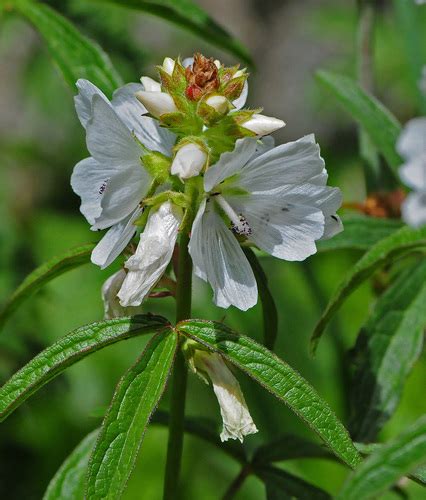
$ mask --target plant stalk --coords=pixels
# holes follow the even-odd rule
[[[247,477],[251,474],[252,470],[250,464],[245,464],[247,465],[243,466],[240,472],[233,482],[232,482],[221,500],[232,500],[241,488]]]
[[[183,446],[185,402],[187,379],[187,368],[183,353],[181,348],[179,348],[175,360],[171,391],[169,432],[168,440],[166,466],[164,482],[163,500],[171,500],[177,498],[178,494],[180,469]],[[192,261],[188,251],[189,235],[187,231],[183,230],[180,236],[179,245],[178,270],[176,296],[176,322],[189,318],[191,314],[192,268]]]

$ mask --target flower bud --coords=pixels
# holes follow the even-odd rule
[[[177,175],[182,181],[191,177],[197,176],[201,171],[207,162],[208,156],[206,152],[202,147],[195,143],[187,143],[178,150],[173,160],[171,167],[171,175]]]
[[[175,60],[169,57],[166,57],[163,62],[162,66],[164,70],[167,74],[172,75],[175,65]]]
[[[192,368],[205,380],[207,379],[211,381],[216,397],[217,397],[223,422],[223,429],[220,437],[223,442],[229,439],[239,439],[242,443],[244,436],[258,432],[250,414],[239,384],[237,380],[229,369],[222,356],[218,354],[199,350],[196,350],[191,361]]]
[[[232,78],[238,78],[244,75],[245,75],[245,70],[237,70],[233,76]]]
[[[267,135],[285,126],[285,122],[279,119],[273,117],[269,117],[264,115],[255,113],[252,117],[245,122],[240,124],[245,128],[253,132],[259,136]]]
[[[212,107],[216,112],[223,115],[227,113],[229,109],[229,103],[226,97],[218,95],[215,95],[208,97],[205,102],[208,106]]]
[[[152,92],[161,92],[161,84],[153,79],[149,77],[144,76],[140,79],[145,91]]]
[[[154,91],[140,91],[136,93],[137,99],[143,104],[150,114],[156,117],[159,117],[164,114],[169,113],[177,112],[178,111],[173,99],[170,95],[164,92]]]

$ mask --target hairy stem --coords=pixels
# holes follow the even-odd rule
[[[179,485],[179,477],[183,445],[185,402],[187,378],[187,369],[183,353],[179,348],[175,362],[171,391],[169,434],[168,441],[166,467],[164,482],[163,500],[171,500],[176,498]],[[176,295],[176,322],[190,317],[191,309],[192,269],[192,262],[188,250],[189,237],[188,232],[184,230],[180,236],[177,284]]]

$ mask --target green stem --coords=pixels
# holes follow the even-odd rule
[[[171,500],[176,498],[179,485],[179,477],[183,445],[185,402],[187,378],[187,368],[182,350],[179,349],[176,356],[172,384],[172,389],[170,407],[170,419],[166,466],[164,482],[163,500]],[[191,314],[192,265],[192,262],[188,250],[189,236],[187,231],[183,230],[180,236],[178,269],[176,299],[176,322],[189,318]]]

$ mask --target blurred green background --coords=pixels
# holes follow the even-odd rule
[[[73,108],[72,94],[51,61],[39,37],[29,25],[12,13],[0,16],[0,302],[4,301],[30,270],[61,251],[98,239],[78,211],[79,201],[70,188],[69,180],[74,164],[87,155],[83,132]],[[318,68],[330,68],[354,75],[354,44],[357,14],[354,1],[204,0],[197,2],[250,49],[257,67],[250,77],[249,106],[264,106],[265,113],[285,119],[287,126],[276,139],[289,141],[312,131],[316,134],[331,176],[330,184],[341,187],[346,201],[362,201],[365,193],[355,125],[337,106],[334,100],[316,85],[313,75]],[[108,348],[77,364],[30,399],[0,426],[0,499],[40,499],[52,475],[85,434],[99,425],[101,412],[109,402],[118,379],[143,348],[145,340],[141,337]],[[266,258],[262,261],[278,306],[280,326],[276,352],[312,383],[346,423],[348,419],[347,383],[351,366],[347,354],[374,301],[374,290],[365,284],[349,299],[322,342],[316,360],[308,356],[308,338],[328,296],[360,254],[341,251],[316,255],[305,263],[289,263]],[[127,81],[137,81],[142,74],[154,76],[154,66],[166,56],[188,56],[197,50],[231,64],[235,59],[194,36],[159,19],[112,6],[83,0],[47,1],[103,46]],[[2,382],[43,348],[77,326],[103,318],[100,288],[103,282],[117,267],[102,271],[89,264],[56,279],[12,317],[0,338],[0,378]],[[382,2],[376,40],[375,74],[377,94],[403,123],[417,113],[414,90],[410,84],[404,46],[390,2]],[[217,449],[189,435],[185,438],[182,499],[219,499],[239,470],[238,465]],[[248,450],[287,431],[315,439],[311,432],[277,400],[240,375],[246,399],[260,432],[245,441]],[[150,426],[125,499],[161,499],[167,432],[165,427]],[[235,309],[221,310],[211,304],[211,290],[197,279],[194,296],[194,317],[221,319],[237,330],[261,340],[262,317],[259,305],[245,314]],[[426,411],[426,369],[424,357],[411,374],[398,410],[382,432],[383,439],[393,436]],[[333,493],[338,490],[347,472],[342,466],[324,461],[302,460],[284,463],[286,469]],[[186,413],[220,421],[219,409],[212,390],[191,375]],[[238,496],[242,500],[264,498],[263,485],[250,476]],[[147,301],[146,310],[173,317],[173,299]],[[412,498],[425,498],[421,488],[412,482],[406,487]],[[419,10],[422,24],[426,27],[426,8]],[[167,394],[160,408],[167,408]]]

